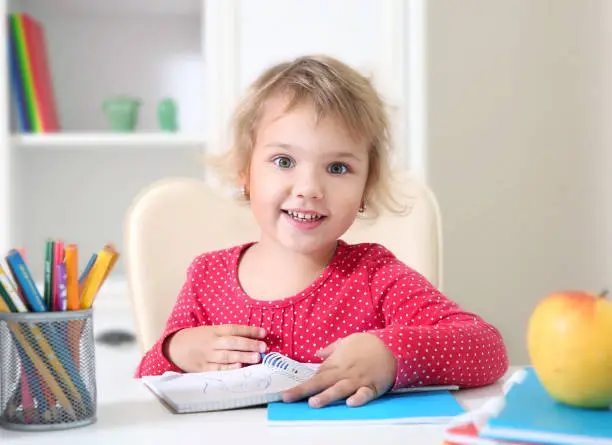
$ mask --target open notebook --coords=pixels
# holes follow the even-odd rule
[[[265,356],[260,364],[254,365],[233,370],[181,374],[172,372],[166,373],[160,376],[146,376],[141,378],[142,382],[168,406],[174,413],[187,413],[231,409],[265,404],[281,400],[282,392],[306,381],[315,374],[316,368],[290,359],[278,353],[270,353]]]
[[[145,376],[140,379],[173,413],[183,413],[222,410],[262,405],[282,400],[282,392],[306,381],[314,375],[319,365],[301,363],[275,352],[264,356],[261,363],[233,370],[193,373],[184,373],[168,372],[160,376]],[[396,392],[442,392],[459,388],[453,385],[407,388]]]

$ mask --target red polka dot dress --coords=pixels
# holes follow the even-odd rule
[[[254,300],[244,293],[237,279],[240,254],[253,243],[199,255],[188,268],[186,280],[160,339],[143,357],[136,372],[136,377],[161,374],[167,371],[183,372],[165,357],[162,351],[163,342],[170,334],[185,328],[204,325],[243,324],[263,327],[269,335],[264,339],[270,352],[277,351],[301,362],[318,363],[322,360],[315,355],[316,351],[336,340],[356,332],[368,332],[380,338],[397,358],[398,366],[394,388],[423,385],[450,384],[471,387],[493,383],[508,370],[507,352],[500,333],[477,315],[465,311],[431,285],[422,275],[405,265],[383,246],[371,243],[349,244],[340,240],[334,256],[322,274],[307,288],[297,295],[274,301]]]

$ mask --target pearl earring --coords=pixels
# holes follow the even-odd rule
[[[362,202],[361,206],[360,206],[358,211],[362,214],[365,213],[366,209],[366,206],[365,202]]]
[[[243,184],[240,189],[240,196],[243,198],[248,200],[250,197],[247,188],[245,184]]]

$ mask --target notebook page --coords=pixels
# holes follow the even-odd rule
[[[281,400],[281,393],[305,381],[313,375],[315,371],[308,367],[296,371],[282,367],[271,366],[268,362],[233,370],[199,373],[167,373],[162,376],[147,376],[142,378],[143,382],[177,412],[202,411],[210,410],[227,409],[256,405]]]

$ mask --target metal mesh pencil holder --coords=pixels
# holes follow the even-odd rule
[[[92,309],[76,311],[35,313],[0,313],[0,426],[11,429],[28,430],[48,430],[72,428],[90,424],[96,421],[97,393],[95,367],[95,347],[94,343]]]

